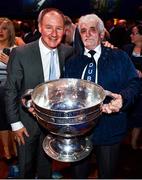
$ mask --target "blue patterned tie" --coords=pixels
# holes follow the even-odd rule
[[[89,50],[91,51],[87,52],[91,54],[91,59],[90,57],[91,61],[87,66],[84,77],[84,79],[90,81],[95,82],[96,74],[96,63],[94,59],[94,57],[93,57],[96,52],[93,50]]]
[[[49,76],[49,80],[55,80],[56,78],[56,71],[55,60],[54,56],[55,52],[53,50],[49,53],[51,53],[50,59],[50,63]]]

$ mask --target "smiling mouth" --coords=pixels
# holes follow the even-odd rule
[[[84,40],[87,42],[91,42],[95,40],[89,39]]]
[[[50,41],[54,41],[53,42],[57,41],[57,38],[52,38],[54,37],[50,38]]]

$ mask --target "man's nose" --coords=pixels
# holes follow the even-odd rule
[[[86,32],[86,36],[90,36],[91,35],[91,31],[88,29]]]
[[[52,29],[52,33],[51,31],[52,36],[56,36],[57,34],[57,30],[56,29]]]

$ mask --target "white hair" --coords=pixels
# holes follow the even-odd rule
[[[80,30],[80,26],[82,23],[86,23],[93,20],[96,27],[99,33],[104,33],[105,29],[103,21],[95,14],[89,14],[82,16],[79,18],[78,24],[79,32]]]

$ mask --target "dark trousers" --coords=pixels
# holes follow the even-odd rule
[[[113,144],[115,145],[103,146],[95,146],[94,148],[96,156],[96,158],[98,169],[98,177],[102,179],[106,179],[115,178],[118,163],[118,159],[119,155],[120,144]]]
[[[96,157],[97,164],[98,170],[98,178],[105,179],[115,178],[117,166],[119,153],[120,145],[121,144],[113,144],[115,145],[103,146],[105,145],[94,146],[94,149]],[[90,161],[91,159],[90,154],[88,157],[78,162],[72,163],[71,166],[72,174],[72,178],[77,179],[87,179],[90,173],[90,169],[91,169],[90,165]]]
[[[34,133],[34,137],[25,137],[25,141],[26,141],[25,145],[22,145],[18,146],[18,158],[19,162],[20,176],[19,178],[26,179],[34,179],[35,177],[36,176],[41,179],[50,179],[51,177],[52,170],[51,165],[51,159],[44,151],[42,145],[43,140],[45,136],[42,133],[38,134],[37,132],[36,136]]]
[[[80,161],[71,163],[71,177],[74,179],[87,179],[89,175],[90,171],[90,155],[84,159]]]
[[[11,130],[11,128],[9,124],[8,124],[6,112],[5,103],[5,98],[4,100],[5,96],[5,94],[4,83],[6,82],[0,81],[0,130]]]

